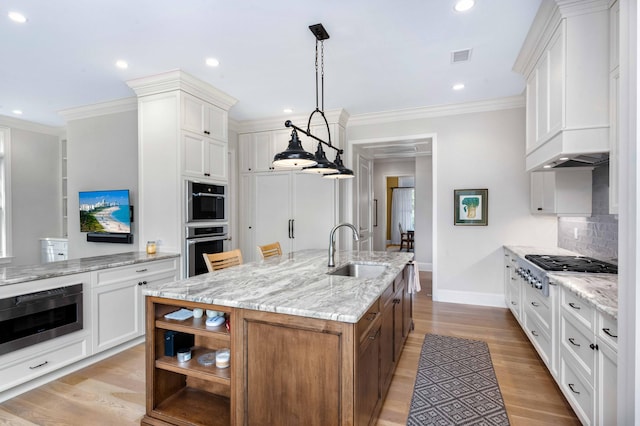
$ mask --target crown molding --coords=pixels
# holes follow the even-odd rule
[[[61,137],[65,134],[65,127],[58,127],[41,124],[8,116],[0,115],[0,126],[27,131]]]
[[[63,110],[58,112],[65,120],[67,122],[75,120],[90,118],[105,115],[137,110],[137,100],[134,96],[129,98],[126,98],[89,105]]]
[[[237,99],[207,83],[179,69],[159,74],[126,81],[127,85],[135,92],[138,97],[157,94],[177,90],[181,90],[224,109],[228,111],[231,107],[237,103]]]
[[[352,116],[349,120],[349,127],[357,126],[388,123],[392,122],[425,119],[473,113],[484,112],[508,109],[525,108],[525,101],[524,96],[518,96],[508,97],[485,101],[479,101],[466,103],[435,106],[400,110],[356,115]]]
[[[285,121],[289,120],[294,124],[301,128],[306,129],[309,117],[309,115],[303,115],[299,114],[294,116],[286,115],[288,116],[273,117],[262,119],[236,122],[238,126],[237,133],[250,133],[262,131],[279,130],[285,129]],[[338,124],[343,127],[346,127],[347,123],[350,119],[350,115],[345,109],[337,109],[324,111],[325,117],[329,124]],[[316,126],[321,118],[314,118],[313,123]]]
[[[609,0],[555,0],[559,8],[563,18],[566,17],[581,15],[604,11],[608,11],[609,7]]]

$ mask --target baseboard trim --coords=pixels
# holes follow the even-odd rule
[[[441,290],[433,288],[433,301],[451,303],[465,304],[474,305],[494,307],[507,308],[503,293],[487,293],[447,290]]]

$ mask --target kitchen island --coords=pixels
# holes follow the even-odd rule
[[[405,340],[412,326],[411,300],[408,263],[413,259],[413,253],[359,252],[337,252],[335,268],[327,268],[327,252],[323,250],[307,250],[197,276],[186,280],[147,287],[147,352],[146,356],[147,412],[141,424],[234,424],[366,425],[374,422],[380,409]],[[193,336],[194,344],[191,361],[179,363],[175,357],[165,356],[164,341],[167,332],[179,332]],[[183,308],[200,308],[223,312],[230,326],[206,327],[204,318],[190,318],[183,321],[167,319],[163,315]],[[372,278],[328,275],[349,263],[383,265],[384,269]],[[231,350],[231,368],[201,365],[197,358],[223,348]]]

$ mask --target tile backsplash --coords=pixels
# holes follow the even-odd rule
[[[618,250],[618,219],[616,215],[609,214],[609,167],[607,163],[593,169],[592,217],[558,217],[558,246],[570,250],[575,251],[584,255],[605,260],[614,260],[617,264]],[[578,238],[576,239],[574,234],[576,227]]]

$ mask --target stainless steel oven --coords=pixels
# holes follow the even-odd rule
[[[228,229],[227,225],[215,225],[205,226],[191,225],[186,227],[186,238],[185,257],[187,276],[190,277],[208,272],[203,256],[204,253],[218,253],[229,250],[229,242]]]
[[[209,184],[191,181],[187,181],[186,195],[187,217],[187,222],[210,221],[227,221],[226,191],[226,186]]]
[[[82,284],[73,285],[0,299],[0,355],[79,330],[83,329],[83,301]]]

